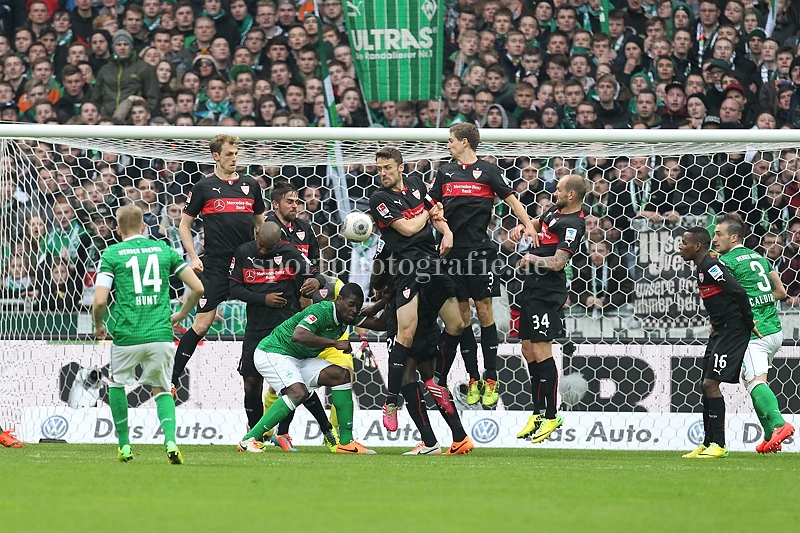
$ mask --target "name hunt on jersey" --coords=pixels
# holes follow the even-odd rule
[[[115,321],[112,333],[116,346],[127,346],[152,342],[169,342],[174,339],[170,317],[172,312],[169,296],[169,276],[178,274],[187,266],[181,256],[166,243],[149,239],[139,235],[109,247],[103,252],[98,270],[98,283],[115,289],[113,317]]]

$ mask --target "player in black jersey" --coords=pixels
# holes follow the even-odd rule
[[[309,259],[314,266],[319,267],[320,251],[317,237],[314,233],[309,223],[297,217],[299,210],[300,202],[297,188],[289,182],[280,182],[274,187],[271,194],[272,210],[265,216],[265,221],[274,221],[281,227],[281,241],[294,246]],[[310,295],[319,288],[311,283],[301,289],[301,294]]]
[[[723,458],[728,456],[725,438],[725,404],[720,388],[720,382],[739,383],[741,369],[752,331],[761,337],[754,325],[754,317],[746,291],[720,261],[708,253],[711,240],[708,231],[701,227],[693,227],[685,232],[680,247],[680,254],[684,260],[693,262],[697,268],[698,289],[711,323],[712,330],[702,362],[703,378],[701,386],[703,397],[703,418],[705,433],[704,442],[696,449],[684,455],[683,458]]]
[[[500,295],[500,269],[496,266],[498,245],[487,233],[494,209],[495,196],[505,201],[524,226],[526,235],[533,237],[535,232],[526,210],[518,199],[498,166],[478,158],[476,154],[480,140],[479,129],[473,123],[461,123],[451,127],[448,148],[454,161],[440,166],[429,193],[432,199],[443,204],[444,216],[453,234],[453,248],[447,256],[448,272],[456,285],[461,315],[465,325],[460,340],[460,351],[470,378],[466,402],[471,406],[481,401],[485,407],[494,406],[499,399],[496,360],[499,341],[492,308],[492,298]],[[476,340],[471,326],[470,298],[474,301],[478,319],[481,327],[481,343],[485,371],[482,379],[478,366]]]
[[[265,220],[275,222],[281,229],[281,243],[293,246],[301,253],[306,256],[314,267],[318,268],[320,256],[318,241],[309,223],[297,217],[300,205],[299,195],[296,187],[288,182],[281,182],[276,184],[271,193],[272,210],[266,215]],[[277,429],[277,434],[272,440],[284,450],[294,450],[289,434],[289,428],[294,417],[294,410],[282,420]],[[318,281],[315,277],[308,279],[300,288],[300,307],[304,308],[312,303],[310,296],[320,288],[320,282],[325,283],[321,276]],[[304,404],[316,416],[324,410],[316,390]],[[275,391],[270,386],[264,400],[264,406],[266,411],[278,397]]]
[[[195,271],[203,282],[206,291],[200,301],[192,327],[184,334],[177,349],[172,377],[173,395],[179,382],[179,378],[200,341],[213,323],[217,306],[229,298],[228,271],[232,256],[239,245],[254,240],[254,232],[260,228],[264,220],[265,203],[258,182],[251,177],[238,174],[236,168],[238,153],[238,138],[225,135],[218,135],[210,141],[209,145],[212,156],[216,163],[214,174],[198,182],[189,193],[179,227],[181,241]],[[205,255],[201,259],[196,252],[191,231],[192,224],[198,215],[203,219]]]
[[[404,398],[410,415],[420,433],[422,440],[414,449],[403,455],[441,455],[441,450],[431,426],[426,407],[422,385],[419,380],[426,381],[434,376],[435,363],[439,356],[438,341],[441,331],[437,321],[437,313],[427,303],[423,297],[419,302],[419,323],[412,342],[409,357],[401,364],[402,378],[399,391]],[[396,292],[392,277],[388,272],[388,265],[391,255],[380,241],[373,265],[373,274],[370,280],[371,285],[380,299],[371,309],[361,313],[373,315],[382,310],[381,319],[365,321],[362,325],[374,330],[387,332],[387,347],[390,353],[396,341],[398,328],[396,309]],[[451,429],[453,443],[445,454],[450,455],[470,453],[474,448],[472,441],[465,433],[457,411],[448,414],[438,403],[437,408]],[[390,432],[398,429],[396,408],[392,413],[392,426],[387,425],[387,414],[384,410],[384,425]]]
[[[262,225],[254,241],[239,246],[233,256],[229,273],[231,297],[247,302],[247,321],[238,371],[243,376],[245,409],[250,429],[254,427],[264,412],[262,401],[263,378],[256,368],[254,362],[254,352],[259,342],[275,328],[300,310],[298,288],[309,278],[323,279],[308,259],[293,246],[281,241],[281,229],[277,223],[268,220]],[[304,404],[319,422],[323,433],[330,433],[332,429],[317,395],[313,393]],[[331,434],[326,437],[335,446],[336,437]]]
[[[562,417],[556,410],[556,388],[558,373],[552,354],[552,340],[565,336],[563,307],[567,299],[566,275],[564,270],[571,257],[577,252],[585,233],[584,214],[582,204],[587,189],[584,177],[576,174],[570,174],[561,178],[558,182],[554,198],[554,206],[532,222],[539,237],[534,240],[532,249],[521,259],[519,267],[525,275],[520,299],[521,303],[519,338],[522,342],[522,354],[528,365],[534,402],[534,413],[517,437],[524,438],[530,436],[533,443],[542,442],[562,424]],[[512,231],[512,237],[518,239],[523,228],[519,226]]]
[[[449,413],[453,413],[453,406],[446,385],[446,378],[455,357],[455,353],[464,325],[455,295],[455,284],[444,272],[439,255],[444,256],[452,247],[452,233],[443,218],[433,219],[433,225],[442,236],[438,255],[428,209],[441,210],[441,204],[435,205],[428,195],[426,186],[416,177],[403,177],[404,168],[402,154],[395,148],[384,148],[376,153],[376,164],[382,184],[381,188],[372,194],[370,201],[371,214],[378,225],[386,247],[393,257],[389,269],[394,279],[396,288],[398,329],[397,340],[390,353],[390,369],[388,378],[391,390],[397,390],[402,379],[402,365],[399,369],[392,362],[405,361],[408,357],[418,322],[417,310],[421,292],[445,323],[445,330],[440,338],[441,359],[437,364],[436,376],[424,382],[432,397]]]

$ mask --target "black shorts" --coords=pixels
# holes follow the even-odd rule
[[[203,284],[204,288],[204,293],[198,303],[197,313],[206,313],[214,310],[222,303],[228,300],[229,296],[229,264],[222,265],[221,263],[204,260],[204,270],[200,273],[199,277]]]
[[[452,249],[447,256],[447,271],[456,286],[457,299],[461,302],[466,302],[471,298],[476,301],[500,296],[499,273],[495,273],[493,268],[497,259],[497,252],[493,249],[476,250],[464,249]]]
[[[422,298],[426,299],[428,304],[437,314],[448,298],[456,297],[456,288],[452,279],[447,275],[443,273],[444,265],[434,263],[424,269],[420,268],[411,271],[407,274],[401,273],[395,274],[396,302],[398,310],[414,298],[417,294],[421,294]]]
[[[272,332],[272,328],[267,330],[246,330],[242,345],[242,351],[238,367],[239,374],[244,377],[261,377],[254,364],[254,352],[261,340],[262,340]]]
[[[544,300],[533,298],[523,292],[520,299],[520,318],[518,339],[533,342],[548,342],[566,336],[563,306],[566,299],[556,298]]]
[[[741,370],[744,358],[750,339],[750,331],[739,324],[733,324],[716,330],[710,335],[705,353],[702,362],[703,378],[728,383],[739,383],[741,378]]]
[[[418,311],[418,322],[411,349],[411,357],[418,363],[434,360],[438,355],[438,341],[441,331],[437,319],[437,313],[422,299]],[[390,302],[384,311],[389,313],[387,324],[387,347],[390,352],[396,340],[398,325],[396,318],[396,310],[394,302]]]

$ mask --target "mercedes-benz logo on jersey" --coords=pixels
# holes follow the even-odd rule
[[[705,435],[704,425],[702,421],[695,421],[688,429],[687,435],[689,439],[693,444],[698,445],[703,442]]]
[[[50,439],[60,439],[66,435],[69,427],[68,421],[63,417],[59,415],[53,415],[49,417],[42,423],[41,430],[43,437]]]
[[[252,270],[246,270],[245,273],[245,281],[250,282],[254,282],[256,278],[256,273]]]
[[[472,437],[477,443],[486,444],[494,440],[499,434],[499,426],[497,422],[489,418],[485,418],[478,421],[472,428]]]
[[[226,204],[225,200],[219,199],[218,199],[213,202],[213,207],[215,211],[222,211],[226,208]]]

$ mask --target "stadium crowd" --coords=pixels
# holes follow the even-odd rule
[[[51,124],[106,124],[269,127],[326,126],[319,48],[321,34],[340,121],[346,127],[425,128],[472,122],[483,128],[752,128],[800,128],[800,1],[778,0],[774,17],[768,1],[612,0],[604,23],[601,0],[448,0],[446,4],[442,100],[414,102],[364,102],[345,29],[342,1],[321,0],[319,20],[311,2],[288,0],[101,0],[2,0],[0,8],[0,121]],[[572,172],[583,173],[591,182],[584,252],[573,261],[570,303],[594,311],[632,304],[637,230],[715,212],[740,212],[753,230],[749,245],[760,247],[782,276],[792,306],[800,304],[800,161],[796,150],[672,158],[619,157],[612,160],[521,157],[498,161],[532,216],[547,210],[557,178]],[[33,300],[41,310],[78,310],[90,303],[95,265],[103,249],[116,240],[112,214],[118,206],[133,202],[143,208],[149,235],[182,247],[176,229],[189,190],[211,167],[188,162],[145,160],[37,141],[8,156],[0,187],[5,264],[2,297]],[[267,195],[277,180],[288,179],[301,190],[305,217],[319,234],[325,272],[366,283],[368,259],[378,240],[351,246],[337,234],[338,215],[324,168],[249,167]],[[370,165],[348,168],[348,193],[358,209],[367,210],[366,200],[381,182]],[[507,236],[514,222],[499,209],[492,232],[508,265],[515,264],[521,252]],[[512,267],[504,270],[513,309],[519,280]],[[429,182],[438,161],[420,161],[412,169]],[[202,226],[197,227],[197,245],[202,247]]]

